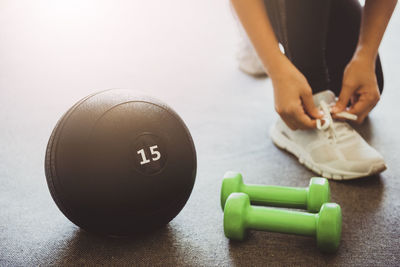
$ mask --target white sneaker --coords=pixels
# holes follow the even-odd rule
[[[236,13],[230,2],[230,6],[233,17],[238,25],[238,29],[241,39],[240,47],[237,56],[238,61],[239,65],[239,69],[247,74],[254,76],[265,76],[267,75],[265,71],[261,61],[258,56],[242,25],[239,20]]]
[[[382,156],[373,148],[347,123],[333,120],[330,114],[329,105],[333,106],[336,101],[335,96],[332,91],[324,91],[314,95],[314,102],[324,112],[324,124],[317,120],[317,129],[307,130],[300,130],[292,131],[280,118],[277,122],[271,129],[270,134],[273,141],[277,146],[293,154],[298,158],[299,162],[318,174],[324,177],[339,180],[359,178],[379,173],[386,169],[386,165]],[[356,115],[346,113],[342,116],[349,118]]]
[[[238,53],[237,57],[239,64],[239,69],[246,73],[247,74],[254,76],[265,76],[267,75],[261,62],[256,52],[249,40],[243,40],[243,43],[239,52]]]

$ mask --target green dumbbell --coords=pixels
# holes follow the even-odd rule
[[[232,172],[230,171],[225,173],[221,189],[221,206],[223,210],[226,200],[231,193],[238,192],[246,193],[250,198],[252,204],[257,204],[271,206],[285,207],[306,209],[311,212],[318,212],[322,204],[330,201],[330,190],[328,180],[324,178],[316,178],[318,177],[311,178],[308,188],[300,188],[277,186],[247,185],[243,183],[243,179],[241,174],[237,172]]]
[[[327,203],[323,204],[318,214],[311,213],[287,210],[275,208],[270,208],[255,206],[251,206],[249,196],[243,193],[233,193],[227,199],[224,212],[224,231],[227,238],[237,240],[243,240],[247,229],[294,234],[313,236],[315,235],[317,240],[317,246],[322,250],[328,252],[333,252],[338,248],[341,236],[341,224],[342,220],[341,213],[341,209],[339,205],[334,203]]]

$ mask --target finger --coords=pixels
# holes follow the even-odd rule
[[[353,94],[350,100],[350,104],[351,106],[355,104],[358,100],[359,99],[359,95],[353,93]]]
[[[355,120],[356,124],[362,124],[365,119],[368,115],[369,112],[366,113],[361,115],[360,115],[356,121]]]
[[[369,112],[371,107],[371,104],[367,101],[362,98],[361,98],[356,102],[349,108],[348,112],[356,115],[359,116],[366,112]]]
[[[332,107],[332,111],[333,113],[337,113],[342,111],[345,110],[356,88],[351,87],[349,86],[343,85],[340,93],[339,98],[334,107]]]
[[[283,115],[281,117],[282,119],[288,127],[292,130],[297,130],[298,128],[296,124],[289,116]]]
[[[315,120],[311,118],[305,113],[303,109],[298,109],[295,115],[296,125],[299,129],[312,129],[316,128],[316,120]]]
[[[376,103],[370,101],[364,96],[360,96],[360,97],[357,102],[354,103],[350,108],[348,112],[354,114],[356,114],[358,118],[357,118],[356,122],[358,123],[362,123],[363,122],[365,118],[375,105]]]
[[[308,91],[302,95],[301,98],[305,111],[313,118],[322,118],[323,116],[322,112],[315,106],[313,98],[311,91]]]

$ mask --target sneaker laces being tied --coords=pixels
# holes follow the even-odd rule
[[[327,134],[328,139],[333,139],[334,143],[343,138],[349,136],[349,131],[350,129],[347,123],[339,122],[334,123],[330,110],[330,106],[322,99],[320,102],[320,107],[324,115],[322,119],[317,119],[316,122],[317,129],[321,130]],[[340,117],[352,120],[356,120],[357,116],[348,112],[345,111],[335,114]],[[323,123],[320,121],[324,121]]]

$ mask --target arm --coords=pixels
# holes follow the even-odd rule
[[[277,40],[270,23],[264,4],[262,0],[231,0],[234,8],[239,18],[263,64],[265,69],[272,81],[274,89],[275,107],[276,110],[288,126],[292,129],[300,129],[315,128],[315,119],[321,116],[312,99],[312,91],[306,79],[300,72],[280,50]]]
[[[347,66],[344,73],[342,88],[337,105],[331,110],[335,113],[345,110],[350,100],[351,102],[349,112],[358,115],[358,122],[361,123],[379,100],[380,94],[376,79],[375,69],[376,59],[378,53],[378,49],[387,26],[398,0],[366,0],[363,12],[360,33],[357,47],[352,59]]]
[[[378,49],[382,39],[385,31],[395,7],[397,3],[397,0],[367,0],[364,8],[361,27],[359,40],[358,43],[356,53],[361,54],[375,61],[376,57],[378,53]]]

